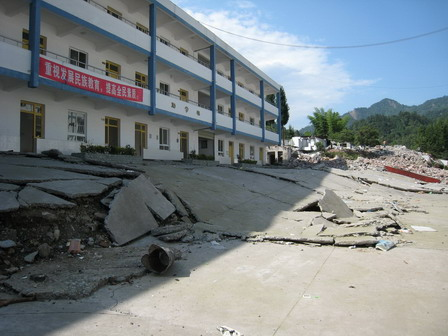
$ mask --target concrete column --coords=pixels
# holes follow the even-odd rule
[[[277,122],[279,138],[279,145],[283,144],[282,143],[282,127],[281,123],[282,119],[281,102],[281,97],[280,92],[277,92],[277,99],[278,115]]]
[[[232,59],[230,62],[231,77],[232,85],[231,107],[232,118],[233,124],[232,135],[236,135],[236,73],[235,60]]]
[[[157,7],[155,3],[151,3],[149,7],[150,12],[149,15],[150,22],[149,23],[150,28],[151,46],[150,44],[151,55],[148,59],[148,76],[151,101],[151,108],[149,112],[150,116],[156,114],[156,97],[157,87],[156,78],[157,66],[156,62],[157,48]]]
[[[33,0],[30,4],[29,29],[29,45],[31,53],[31,68],[30,79],[27,85],[31,88],[37,88],[39,85],[39,72],[40,50],[40,37],[41,15],[41,8],[42,0]]]
[[[262,79],[260,82],[260,89],[261,105],[260,116],[260,120],[262,131],[262,137],[261,141],[264,142],[265,140],[265,99],[264,86],[264,82]]]
[[[210,48],[210,59],[212,75],[212,81],[210,89],[210,105],[212,113],[212,125],[211,129],[216,131],[216,114],[217,110],[216,105],[216,49],[215,45],[211,45]]]

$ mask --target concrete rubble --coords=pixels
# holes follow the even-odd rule
[[[186,248],[207,243],[216,249],[224,248],[219,242],[231,239],[256,244],[267,242],[286,244],[332,245],[343,247],[374,247],[383,240],[399,247],[409,242],[403,236],[403,229],[412,234],[411,228],[403,224],[400,218],[410,212],[420,210],[401,199],[384,199],[380,184],[367,185],[352,176],[308,169],[301,170],[299,174],[294,170],[256,168],[245,171],[220,167],[192,168],[167,164],[143,166],[146,171],[130,180],[128,173],[121,175],[119,170],[108,167],[103,176],[101,168],[84,167],[83,164],[44,160],[42,167],[37,159],[13,157],[20,169],[29,168],[36,169],[36,176],[29,169],[20,179],[14,172],[13,165],[0,155],[0,172],[5,165],[10,165],[0,177],[0,197],[5,221],[21,211],[30,211],[42,219],[44,242],[28,237],[32,245],[27,245],[19,239],[23,231],[17,232],[12,229],[1,231],[0,240],[1,256],[5,261],[3,286],[24,297],[42,299],[76,298],[88,295],[103,285],[123,282],[148,273],[139,260],[149,244],[164,244]],[[4,257],[7,253],[14,256],[21,249],[21,261],[30,265],[25,267],[18,261]],[[396,186],[397,181],[391,178],[391,185]]]
[[[316,169],[329,168],[334,168],[355,171],[384,171],[384,166],[389,166],[406,170],[419,174],[435,178],[440,179],[442,184],[448,184],[448,170],[437,168],[443,166],[443,160],[435,160],[428,154],[409,149],[404,146],[376,146],[376,147],[364,149],[358,152],[363,155],[354,160],[349,160],[337,156],[334,158],[328,158],[318,153],[307,154],[298,152],[290,158],[287,164],[288,168],[312,168]],[[329,152],[333,152],[330,148]]]

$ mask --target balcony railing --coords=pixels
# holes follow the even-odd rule
[[[41,49],[41,51],[45,51],[46,56],[61,61],[61,62],[77,66],[80,68],[84,69],[103,75],[108,76],[108,71],[88,64],[81,63],[77,60],[52,52],[46,49]],[[129,84],[137,86],[148,89],[148,85],[139,82],[134,79],[129,78],[119,75],[117,79],[129,83]],[[85,66],[80,66],[79,64],[83,64]],[[110,76],[112,78],[116,78],[111,76]]]
[[[195,57],[189,54],[186,54],[184,50],[183,50],[179,47],[176,46],[162,37],[158,36],[157,35],[157,40],[162,43],[175,50],[187,57],[206,67],[206,68],[210,68],[210,64],[211,63],[202,61]]]
[[[7,43],[11,45],[18,46],[18,47],[22,47],[23,43],[24,42],[16,40],[0,35],[0,41]]]
[[[144,31],[137,26],[137,24],[125,18],[121,15],[119,16],[121,17],[116,17],[117,19],[122,21],[135,28],[139,30],[148,35],[149,35],[149,31]],[[109,9],[96,2],[92,0],[84,0],[84,1],[101,10],[111,15],[109,12]]]
[[[165,91],[158,89],[157,88],[157,92],[164,95],[171,97],[173,97],[181,101],[183,101],[194,105],[208,110],[211,110],[210,106],[205,105],[195,101],[182,99],[181,96]]]

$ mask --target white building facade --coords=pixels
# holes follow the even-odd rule
[[[67,154],[80,151],[80,144],[131,146],[145,159],[159,159],[178,160],[187,157],[189,153],[211,155],[221,163],[234,163],[238,158],[255,160],[262,164],[265,157],[264,147],[280,142],[280,132],[274,133],[266,129],[266,121],[281,119],[280,108],[279,85],[238,53],[174,4],[166,0],[0,0],[0,151],[38,152],[55,148]],[[276,107],[266,101],[266,95],[276,94]]]

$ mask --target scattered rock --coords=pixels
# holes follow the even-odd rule
[[[34,281],[35,282],[44,282],[47,278],[48,277],[44,274],[33,274],[31,275],[30,276],[30,280]]]
[[[24,261],[27,263],[32,263],[34,262],[37,255],[38,255],[38,251],[34,251],[36,252],[33,252],[29,254],[24,257]]]
[[[44,258],[48,258],[50,256],[51,252],[51,247],[46,243],[42,244],[38,247],[38,253],[39,257]]]
[[[2,240],[4,241],[0,241],[0,248],[4,249],[8,249],[16,246],[17,244],[12,240]]]
[[[68,252],[69,253],[73,254],[77,254],[81,252],[81,240],[79,239],[71,239],[69,243]]]

